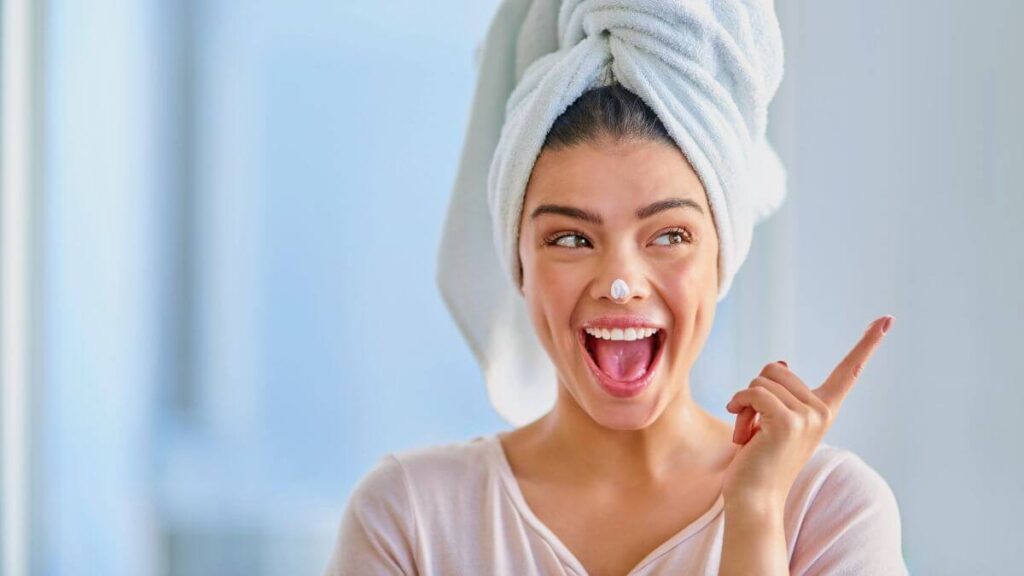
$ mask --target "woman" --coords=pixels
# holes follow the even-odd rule
[[[820,442],[893,318],[876,319],[824,384],[812,390],[783,362],[772,362],[727,404],[736,425],[718,420],[692,401],[688,376],[711,330],[715,311],[745,253],[743,207],[757,204],[739,177],[727,178],[756,145],[761,128],[752,130],[754,145],[730,146],[736,132],[698,139],[698,95],[668,90],[688,106],[680,116],[627,66],[643,59],[616,46],[603,32],[657,28],[641,18],[635,26],[601,26],[600,10],[579,15],[600,2],[568,2],[558,6],[560,46],[581,46],[576,67],[558,68],[573,56],[561,53],[521,73],[488,172],[489,208],[499,258],[523,306],[482,306],[472,292],[446,291],[446,300],[482,364],[495,407],[518,427],[510,432],[385,456],[358,484],[348,504],[328,574],[904,574],[898,506],[885,480],[853,453]],[[704,17],[707,31],[728,15],[679,11],[672,2],[603,2],[684,27]],[[539,414],[532,379],[520,375],[540,373],[525,337],[536,343],[553,371],[554,404]],[[607,49],[613,57],[595,65],[601,79],[574,93],[550,79],[586,77],[588,53]],[[520,15],[517,38],[543,19],[539,2]],[[745,20],[748,32],[771,31],[764,19],[771,5]],[[487,268],[451,287],[489,287]],[[572,21],[582,21],[586,39],[572,42]],[[495,57],[499,25],[489,35],[486,56]],[[515,2],[505,2],[495,21],[514,13]],[[459,251],[459,260],[479,267],[483,260]],[[531,148],[529,130],[540,131],[540,145]],[[558,109],[553,122],[531,121]],[[735,84],[729,98],[747,101]],[[521,316],[528,318],[529,336],[521,331]],[[760,206],[778,206],[778,193]],[[750,42],[755,51],[771,43]],[[657,73],[682,74],[677,67]]]

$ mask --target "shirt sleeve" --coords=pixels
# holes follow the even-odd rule
[[[412,503],[401,464],[392,454],[386,454],[357,484],[350,497],[342,517],[336,543],[324,576],[400,575],[409,576],[417,574],[414,556],[415,536]]]
[[[901,519],[895,495],[883,477],[855,454],[851,453],[828,475],[806,512],[795,546],[790,568],[792,576],[839,576],[843,575],[908,576],[908,571],[903,558],[901,535]]]

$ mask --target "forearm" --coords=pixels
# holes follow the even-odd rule
[[[724,512],[725,518],[724,535],[719,572],[719,576],[747,576],[753,574],[768,576],[789,576],[788,557],[783,520],[783,506],[765,502],[729,502],[727,499]]]

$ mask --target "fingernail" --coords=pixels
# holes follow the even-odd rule
[[[783,360],[781,360],[777,362],[781,364],[782,364],[788,368],[788,364]]]
[[[882,325],[882,330],[883,334],[887,333],[890,328],[892,324],[894,319],[892,316],[888,316]]]

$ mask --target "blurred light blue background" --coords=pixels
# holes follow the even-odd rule
[[[510,428],[492,411],[476,364],[445,309],[434,282],[436,253],[474,89],[473,51],[486,32],[495,0],[382,2],[181,0],[47,1],[40,27],[41,143],[38,379],[32,384],[31,575],[318,575],[326,564],[348,493],[385,452],[469,438]],[[1014,27],[1024,16],[1020,2],[907,2],[807,3],[777,2],[786,44],[786,77],[772,109],[771,136],[789,169],[790,196],[781,212],[755,231],[754,246],[731,294],[718,308],[715,328],[693,376],[697,400],[729,422],[724,403],[771,361],[783,359],[810,384],[821,383],[874,317],[894,314],[894,325],[825,441],[854,450],[886,478],[901,504],[906,562],[914,574],[996,574],[1010,571],[1022,536],[1024,466],[1015,426],[1024,404],[1022,209],[1024,43]]]

